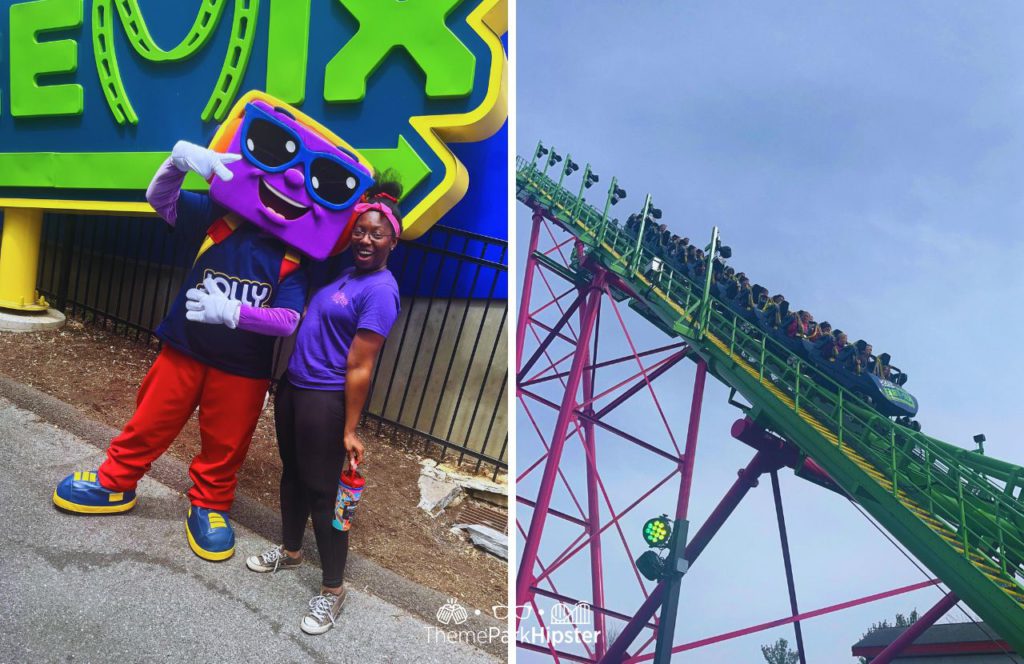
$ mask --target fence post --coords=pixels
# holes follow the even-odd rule
[[[70,215],[62,215],[59,217],[61,225],[60,266],[60,274],[56,300],[56,308],[62,312],[66,311],[70,281],[73,251],[76,228],[76,218]]]

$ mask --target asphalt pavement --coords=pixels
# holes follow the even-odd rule
[[[245,569],[244,556],[271,548],[277,517],[243,496],[232,511],[237,540],[235,557],[220,563],[205,562],[188,549],[183,528],[187,507],[185,466],[179,462],[162,458],[140,485],[138,506],[124,515],[78,516],[55,509],[50,499],[56,483],[71,471],[95,468],[103,458],[101,443],[111,431],[77,414],[68,406],[9,380],[0,380],[0,503],[7,535],[0,540],[0,662],[406,662],[451,664],[504,661],[505,646],[494,635],[500,622],[469,609],[469,619],[459,626],[438,624],[436,613],[447,601],[442,595],[384,570],[364,559],[350,558],[349,595],[338,625],[322,636],[307,636],[298,628],[308,601],[319,587],[320,571],[314,558],[299,570],[257,575]],[[159,480],[165,477],[182,478],[168,484]],[[467,641],[480,638],[479,649]]]

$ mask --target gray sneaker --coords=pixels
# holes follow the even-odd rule
[[[282,545],[269,550],[257,556],[249,556],[246,560],[246,565],[251,571],[263,573],[266,572],[274,572],[284,569],[293,569],[301,566],[302,562],[301,556],[296,559],[291,557],[286,554]]]
[[[327,593],[315,596],[309,603],[310,612],[303,619],[301,623],[302,632],[313,635],[322,634],[330,629],[335,623],[347,596],[347,591],[343,586],[341,592],[337,595]]]

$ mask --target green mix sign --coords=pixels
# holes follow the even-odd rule
[[[484,140],[502,126],[506,115],[506,59],[500,37],[506,30],[506,0],[244,0],[35,0],[11,3],[0,27],[11,57],[0,68],[0,206],[71,207],[84,203],[100,209],[134,209],[152,174],[176,140],[208,141],[240,95],[256,88],[295,105],[359,149],[379,169],[396,169],[405,184],[410,237],[418,236],[463,196],[470,176],[447,148],[446,142]],[[189,180],[188,186],[201,189],[206,183]]]

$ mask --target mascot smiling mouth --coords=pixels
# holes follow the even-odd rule
[[[281,192],[270,185],[261,177],[259,180],[259,197],[261,202],[265,207],[278,216],[288,220],[293,220],[303,215],[309,208],[286,196]]]

